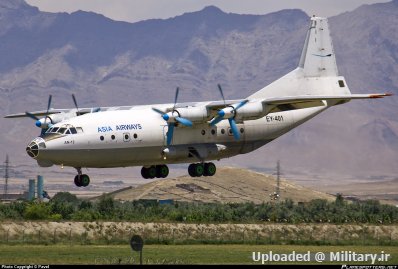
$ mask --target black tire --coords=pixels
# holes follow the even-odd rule
[[[211,163],[205,163],[204,168],[204,176],[214,176],[216,172],[216,167],[214,163],[210,162]]]
[[[87,187],[89,185],[90,181],[90,179],[88,175],[84,174],[80,176],[81,186],[83,187]]]
[[[195,172],[195,168],[196,164],[190,164],[188,168],[188,172],[191,177],[196,177]]]
[[[196,164],[195,163],[194,173],[196,177],[201,177],[204,173],[204,165],[200,163]]]
[[[157,166],[156,167],[156,177],[159,178],[165,178],[167,177],[169,173],[169,169],[167,165],[159,165]]]
[[[156,166],[153,166],[149,167],[147,171],[149,172],[147,172],[148,174],[148,178],[152,179],[156,177],[157,173],[157,171]]]
[[[74,182],[77,187],[82,187],[81,178],[79,175],[76,175],[74,179]]]
[[[149,178],[148,173],[148,169],[144,167],[142,167],[141,172],[141,174],[144,179],[148,179]]]

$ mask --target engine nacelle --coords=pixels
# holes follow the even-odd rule
[[[199,107],[189,106],[191,107],[186,107],[176,108],[175,111],[178,111],[173,113],[174,116],[177,116],[188,119],[193,122],[203,122],[207,120],[208,118],[208,112],[206,108],[207,107]]]
[[[51,114],[44,118],[42,118],[36,121],[36,126],[43,129],[47,129],[51,127],[51,125],[58,123],[65,120],[69,119],[73,117],[76,117],[76,112],[74,111],[72,111],[67,113],[63,112],[56,114]]]
[[[203,159],[203,160],[210,157],[216,157],[222,151],[226,150],[226,146],[219,144],[196,144],[189,146],[190,145],[176,146],[170,146],[162,150],[162,156],[166,159],[184,159],[190,157],[195,157],[200,160]]]
[[[253,120],[261,118],[265,116],[266,112],[266,111],[262,102],[256,102],[252,103],[248,103],[240,108],[235,112],[235,120],[238,121]]]

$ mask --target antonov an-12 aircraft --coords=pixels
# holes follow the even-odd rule
[[[379,98],[391,95],[386,93],[366,94],[351,94],[344,77],[339,76],[329,30],[327,19],[315,16],[310,19],[310,23],[298,67],[284,76],[246,98],[239,100],[225,100],[221,87],[218,85],[222,97],[222,101],[214,101],[191,103],[178,103],[177,99],[179,91],[177,87],[174,103],[121,107],[78,108],[75,98],[72,94],[76,109],[51,109],[51,94],[47,110],[9,115],[5,118],[30,117],[36,120],[36,125],[42,129],[41,135],[29,143],[26,149],[29,156],[37,160],[39,166],[48,167],[55,165],[74,167],[77,171],[74,181],[77,186],[89,186],[90,177],[82,172],[82,168],[100,168],[142,166],[141,173],[144,178],[163,178],[168,176],[169,172],[167,164],[189,163],[188,172],[191,177],[212,176],[216,173],[216,165],[210,161],[225,158],[254,151],[317,115],[332,106],[343,104],[355,99]]]

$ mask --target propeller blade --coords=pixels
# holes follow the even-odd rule
[[[46,117],[47,117],[49,111],[51,106],[52,96],[53,95],[49,95],[48,104],[47,108]]]
[[[231,130],[235,139],[235,140],[239,140],[240,138],[240,134],[235,121],[233,118],[229,118],[228,120],[230,124]]]
[[[223,120],[223,117],[222,116],[218,116],[214,118],[210,123],[211,126],[213,126],[217,124],[218,123]]]
[[[26,115],[31,118],[37,121],[39,120],[39,118],[32,114],[28,112],[25,112]]]
[[[247,100],[245,100],[241,102],[236,106],[235,111],[242,107],[243,106],[249,101]]]
[[[172,124],[168,124],[167,140],[167,145],[170,145],[172,141],[174,130],[174,123],[170,123]]]
[[[179,91],[179,87],[177,87],[176,90],[174,103],[173,110],[174,110],[178,99]]]
[[[72,98],[75,106],[77,110],[79,110],[78,107],[76,99],[74,94],[72,94]]]
[[[226,104],[224,96],[223,91],[220,84],[217,84],[219,90],[223,100],[224,104],[225,107],[226,105]]]
[[[174,119],[180,123],[185,126],[192,127],[193,123],[189,120],[184,118],[179,117],[175,117],[176,118]]]
[[[152,107],[152,110],[162,115],[166,113],[165,112],[161,110],[154,107]]]

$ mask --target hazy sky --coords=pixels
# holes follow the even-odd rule
[[[363,4],[368,4],[382,2],[389,2],[389,0],[288,0],[191,0],[26,0],[30,5],[37,6],[41,11],[58,12],[73,12],[78,10],[91,11],[102,14],[115,20],[134,22],[147,19],[158,18],[167,18],[176,16],[188,12],[200,10],[209,5],[214,5],[226,12],[245,14],[265,14],[283,9],[296,8],[303,9],[308,15],[327,16],[331,16],[339,14],[343,12],[352,10]]]

